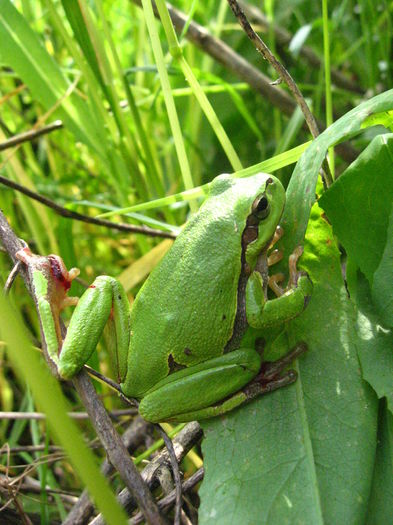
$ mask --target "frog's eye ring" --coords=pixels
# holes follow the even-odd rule
[[[256,198],[252,206],[252,215],[253,215],[260,220],[264,219],[269,215],[270,211],[270,204],[268,199],[264,193],[262,196]]]

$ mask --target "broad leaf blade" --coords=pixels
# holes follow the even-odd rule
[[[369,504],[369,509],[366,521],[367,525],[385,525],[391,522],[393,505],[393,478],[392,474],[393,468],[393,415],[386,410],[386,407],[382,407],[378,435],[379,446],[377,451],[373,484]]]
[[[393,329],[393,206],[390,214],[386,237],[387,241],[378,267],[374,275],[372,290],[373,301],[379,313],[384,324]],[[393,185],[393,176],[391,184]]]
[[[284,229],[285,233],[282,243],[285,253],[291,253],[296,245],[301,244],[305,233],[311,208],[315,200],[315,190],[320,167],[329,147],[349,138],[361,131],[363,121],[374,113],[391,110],[393,106],[393,90],[390,90],[359,105],[338,120],[314,140],[299,160],[294,171],[287,190],[287,203],[281,223]]]
[[[358,343],[358,353],[362,369],[362,373],[365,380],[373,387],[379,398],[386,396],[388,407],[393,414],[393,334],[391,330],[387,330],[380,325],[380,318],[371,299],[370,289],[367,281],[363,275],[359,273],[355,284],[350,281],[350,291],[356,300],[358,308],[358,317],[357,321],[359,338]]]
[[[370,144],[321,198],[319,204],[326,211],[335,233],[345,248],[349,258],[360,268],[371,284],[373,280],[373,275],[380,263],[388,237],[389,217],[393,201],[393,133],[375,137]],[[393,266],[391,266],[390,275],[390,283],[393,276]]]

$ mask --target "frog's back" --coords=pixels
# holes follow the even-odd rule
[[[190,220],[158,267],[154,270],[138,294],[133,305],[131,319],[131,355],[129,359],[125,389],[128,395],[139,397],[159,380],[167,376],[169,367],[178,365],[187,366],[221,355],[232,333],[236,312],[237,290],[241,267],[241,237],[246,223],[247,213],[233,211],[240,206],[248,208],[251,196],[246,194],[243,202],[231,178],[221,177],[212,189],[213,194]]]

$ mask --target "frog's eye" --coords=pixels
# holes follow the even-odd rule
[[[261,195],[263,196],[258,197],[255,200],[252,207],[252,214],[260,220],[265,219],[268,215],[270,211],[270,206],[269,201],[265,194]]]

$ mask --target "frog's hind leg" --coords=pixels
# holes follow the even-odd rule
[[[280,375],[287,366],[307,350],[307,346],[304,342],[300,342],[291,350],[279,359],[275,361],[266,361],[262,363],[261,370],[259,374],[254,378],[253,382],[256,381],[264,383],[268,383],[280,379]],[[296,380],[296,372],[293,370],[289,370],[294,374]]]
[[[242,389],[218,403],[211,406],[188,412],[167,418],[170,421],[180,422],[206,419],[222,415],[247,402],[261,395],[266,394],[295,382],[297,378],[297,372],[291,369],[283,373],[284,369],[295,359],[307,349],[305,343],[299,343],[290,351],[281,358],[273,362],[266,361],[262,363],[259,373],[247,384]]]

